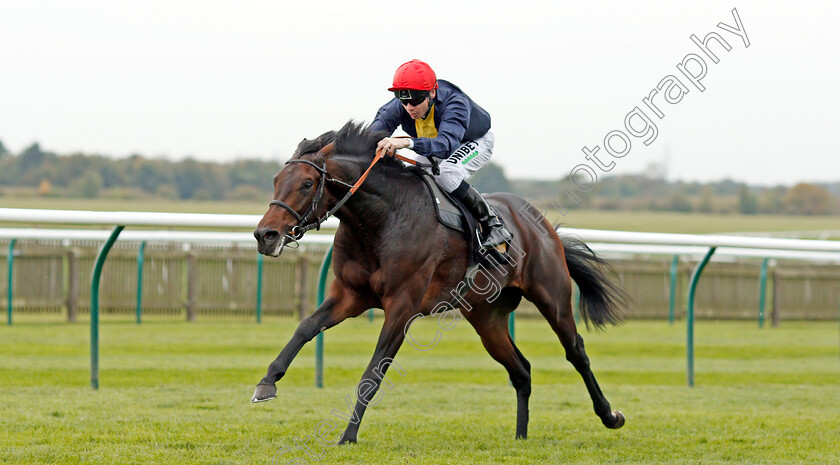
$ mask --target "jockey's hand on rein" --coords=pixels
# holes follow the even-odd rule
[[[410,141],[406,138],[399,138],[387,137],[380,140],[377,146],[377,150],[383,150],[385,156],[389,156],[392,157],[396,155],[396,151],[399,149],[408,147]]]

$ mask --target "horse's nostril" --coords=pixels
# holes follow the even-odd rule
[[[266,228],[259,228],[254,231],[254,235],[258,242],[272,243],[278,240],[280,235],[278,231],[272,229]]]
[[[275,230],[270,230],[264,233],[264,240],[266,243],[270,243],[275,242],[280,239],[280,233]]]

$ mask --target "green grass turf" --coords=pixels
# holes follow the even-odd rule
[[[21,314],[12,327],[0,327],[0,463],[185,464],[268,464],[276,452],[302,441],[311,449],[281,453],[277,463],[405,464],[660,463],[837,463],[840,459],[840,368],[837,323],[783,323],[782,327],[759,330],[754,322],[697,322],[696,388],[685,386],[685,324],[638,321],[601,332],[582,332],[596,377],[613,407],[624,411],[628,422],[622,430],[607,430],[598,421],[580,377],[565,360],[561,346],[544,321],[519,319],[515,330],[519,347],[532,364],[533,385],[529,439],[515,441],[515,396],[503,369],[486,354],[472,329],[463,321],[442,336],[439,345],[424,353],[405,344],[396,360],[406,373],[388,372],[393,384],[366,413],[355,446],[317,446],[311,435],[333,409],[344,409],[371,355],[382,320],[352,319],[326,333],[326,389],[313,388],[314,343],[305,347],[278,386],[278,399],[267,403],[249,404],[255,383],[292,333],[296,323],[289,319],[268,319],[261,325],[241,320],[206,320],[193,323],[153,318],[138,326],[125,320],[108,319],[101,327],[101,390],[89,389],[89,332],[86,323],[69,324]],[[411,332],[419,342],[432,340],[434,325],[424,320]]]

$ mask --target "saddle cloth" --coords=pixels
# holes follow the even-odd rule
[[[480,248],[478,221],[469,212],[463,204],[455,198],[441,189],[430,174],[422,170],[415,171],[425,183],[432,198],[438,221],[446,227],[465,234],[470,245],[469,267],[481,262],[483,258]]]

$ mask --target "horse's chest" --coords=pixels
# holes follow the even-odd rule
[[[371,271],[366,268],[357,262],[350,261],[345,263],[338,269],[336,271],[337,276],[346,284],[355,288],[363,288],[368,286],[370,282]]]
[[[385,275],[381,269],[373,271],[367,269],[357,263],[352,263],[343,267],[337,274],[344,283],[358,290],[368,290],[381,298],[386,292],[386,288]]]
[[[371,289],[376,296],[382,297],[385,293],[385,283],[384,274],[381,269],[371,273],[368,281]]]

